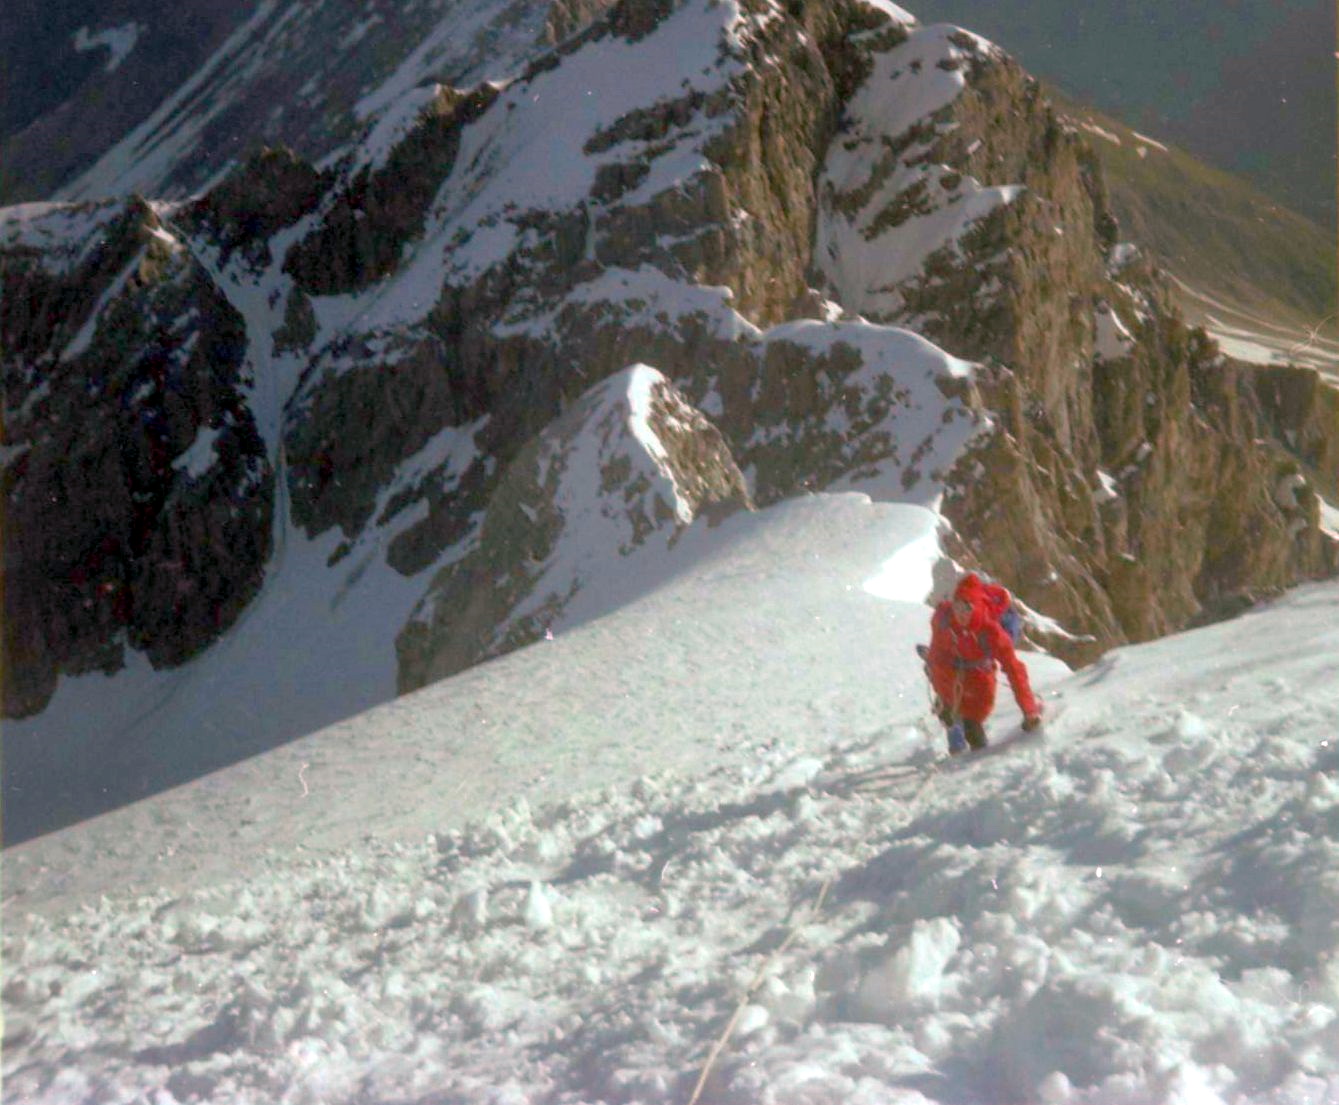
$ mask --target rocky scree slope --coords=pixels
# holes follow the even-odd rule
[[[356,586],[382,536],[390,569],[424,579],[423,601],[397,642],[402,690],[535,638],[600,570],[569,551],[583,544],[572,519],[595,503],[622,502],[615,559],[671,538],[688,513],[772,502],[803,490],[860,488],[880,498],[942,504],[956,558],[994,571],[1037,612],[1032,634],[1073,661],[1228,611],[1251,598],[1336,569],[1335,540],[1320,527],[1317,487],[1338,435],[1328,392],[1300,374],[1264,378],[1231,363],[1179,318],[1153,267],[1121,247],[1095,160],[1081,136],[1068,132],[1030,78],[994,47],[954,27],[917,27],[892,5],[623,0],[507,82],[409,88],[356,148],[319,170],[282,151],[267,151],[200,200],[160,209],[187,246],[166,286],[191,306],[150,326],[198,350],[226,317],[240,345],[208,366],[235,365],[238,426],[270,387],[283,405],[258,414],[254,511],[223,510],[258,554],[227,574],[176,555],[144,559],[165,538],[140,536],[124,574],[159,580],[172,560],[187,565],[183,583],[230,578],[227,612],[244,605],[264,568],[276,473],[292,522],[310,538],[338,528],[344,539],[328,565]],[[60,582],[6,620],[28,651],[7,653],[7,712],[36,711],[56,678],[124,640],[166,664],[188,657],[208,636],[114,612],[47,639],[66,616],[64,581],[107,525],[45,511],[32,522],[22,570]],[[37,226],[89,218],[102,207],[11,208],[1,237],[6,293],[8,403],[52,402],[63,345],[37,314],[14,311],[44,289],[51,255],[79,255],[74,234],[34,242]],[[110,291],[72,268],[70,322],[106,346],[132,281],[115,276]],[[7,494],[41,504],[70,474],[6,454]],[[80,430],[119,456],[113,412],[136,393],[119,385],[81,415]],[[640,452],[596,446],[616,425],[690,426],[686,450],[664,432]],[[165,450],[163,496],[187,486],[186,421]],[[601,458],[574,513],[568,463],[593,448]],[[8,450],[35,448],[7,412]],[[160,510],[143,533],[181,533]],[[649,391],[660,414],[631,417]]]

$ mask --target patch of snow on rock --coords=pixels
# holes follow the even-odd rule
[[[91,33],[86,25],[79,27],[73,37],[73,48],[80,53],[104,47],[110,52],[104,68],[105,73],[112,73],[121,65],[133,50],[139,38],[148,28],[142,23],[131,22]]]

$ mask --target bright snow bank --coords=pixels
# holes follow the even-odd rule
[[[851,793],[841,783],[872,764],[926,765],[933,753],[911,642],[923,634],[925,608],[877,600],[864,588],[895,550],[924,539],[931,514],[826,495],[727,522],[690,571],[627,610],[136,808],[15,850],[7,866],[6,1090],[24,1102],[686,1102],[713,1043],[743,1006],[701,1100],[732,1103],[1059,1102],[1082,1104],[1339,1101],[1339,758],[1332,659],[1339,647],[1339,585],[1315,585],[1236,621],[1120,652],[1070,678],[1034,658],[1031,665],[1056,718],[1048,738],[890,781],[884,792]],[[52,912],[55,875],[71,879],[86,905]],[[145,896],[93,902],[116,882]]]

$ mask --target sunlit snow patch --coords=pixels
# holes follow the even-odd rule
[[[940,517],[928,510],[907,517],[908,529],[904,539],[897,551],[883,566],[878,574],[865,581],[863,587],[868,593],[887,600],[916,603],[925,601],[934,588],[934,569],[943,559],[939,538]]]

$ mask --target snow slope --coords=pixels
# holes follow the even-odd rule
[[[1249,363],[1265,365],[1291,364],[1312,367],[1331,379],[1339,382],[1339,342],[1333,335],[1331,315],[1309,327],[1300,327],[1283,320],[1270,319],[1231,305],[1174,278],[1175,285],[1184,293],[1184,308],[1189,319],[1204,328],[1228,356]]]
[[[931,512],[844,495],[809,497],[688,534],[694,565],[627,609],[145,803],[11,850],[6,872],[5,1090],[24,1102],[688,1102],[716,1041],[733,1028],[703,1081],[702,1101],[740,1103],[1319,1103],[1339,1100],[1339,753],[1336,748],[1339,585],[1309,586],[1238,620],[1117,652],[1074,676],[1038,656],[1029,664],[1056,720],[1045,738],[931,771],[937,747],[910,644],[923,635],[937,556]],[[881,792],[849,793],[842,782],[878,763],[914,766]]]

